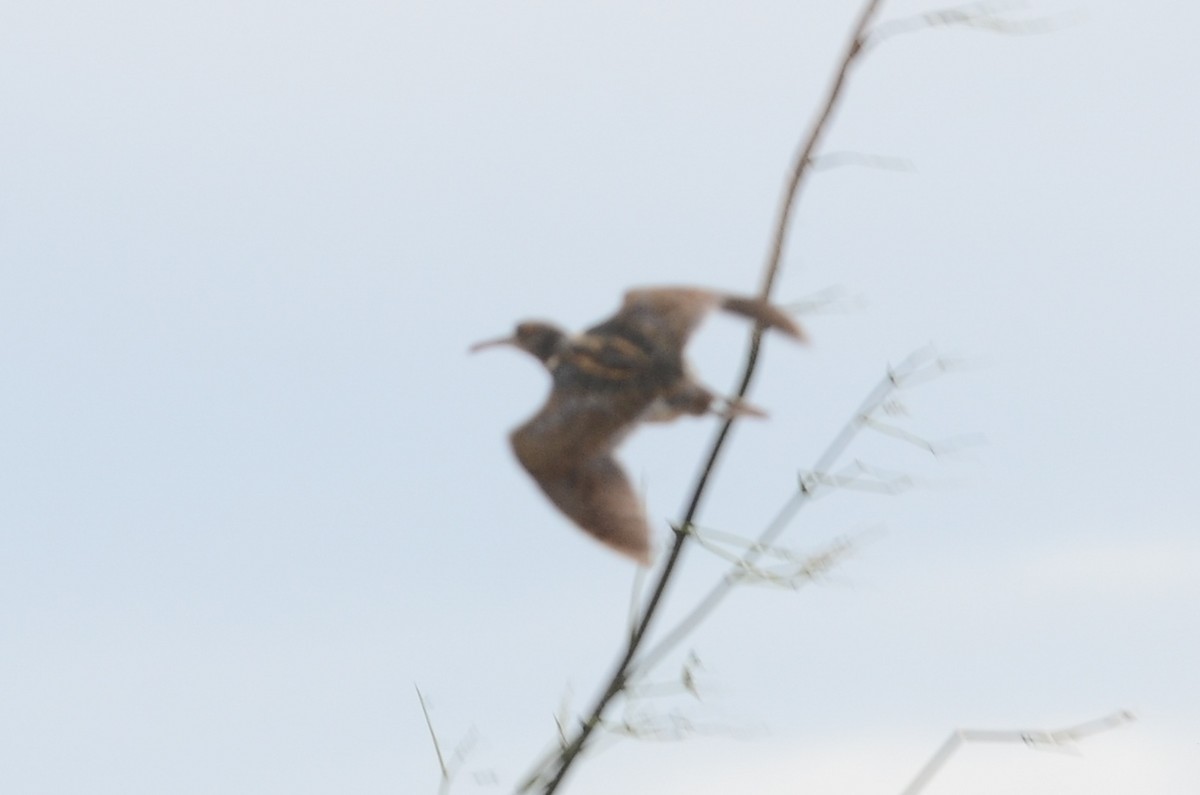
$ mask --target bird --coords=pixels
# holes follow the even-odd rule
[[[761,410],[737,398],[723,398],[695,378],[683,352],[693,332],[712,310],[719,309],[749,318],[765,328],[773,328],[798,341],[807,341],[803,329],[784,311],[766,301],[697,287],[647,287],[628,290],[617,313],[576,335],[546,321],[530,320],[518,323],[512,334],[471,345],[471,352],[508,344],[537,358],[553,379],[550,394],[538,412],[511,432],[508,440],[518,461],[555,506],[584,531],[612,549],[646,567],[653,562],[652,534],[641,500],[615,456],[616,449],[642,422],[668,422],[685,415],[766,416]]]

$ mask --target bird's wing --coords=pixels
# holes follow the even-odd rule
[[[640,498],[624,472],[611,454],[605,453],[574,462],[570,466],[553,473],[545,473],[534,478],[541,489],[560,510],[583,530],[603,543],[644,565],[649,565],[652,559],[651,531]]]
[[[646,565],[650,559],[649,530],[639,497],[613,457],[613,450],[634,427],[652,398],[633,390],[606,393],[558,384],[540,411],[511,434],[510,439],[516,457],[551,501],[568,517],[584,530],[615,549]]]
[[[758,298],[737,296],[700,288],[680,287],[658,287],[629,290],[625,295],[621,309],[598,328],[623,329],[627,335],[642,337],[676,349],[681,350],[697,327],[711,310],[718,308],[752,319],[798,339],[805,338],[802,329],[784,310]]]
[[[625,293],[621,309],[606,322],[615,327],[630,330],[647,338],[652,342],[680,350],[708,312],[717,306],[722,296],[716,292],[699,288],[677,287],[636,288]]]
[[[582,386],[562,383],[556,375],[556,383],[545,403],[535,415],[512,432],[511,439],[515,453],[524,467],[537,477],[543,472],[566,468],[576,461],[613,451],[635,426],[638,419],[654,398],[653,393],[634,387],[625,390],[603,391]]]

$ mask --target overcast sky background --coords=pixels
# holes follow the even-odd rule
[[[182,4],[55,0],[0,9],[0,520],[0,790],[9,793],[434,793],[438,770],[413,687],[420,684],[447,744],[478,732],[455,792],[507,792],[554,735],[553,715],[566,696],[580,710],[607,674],[623,634],[634,568],[567,525],[510,458],[505,434],[538,407],[548,383],[533,362],[505,350],[468,357],[466,346],[534,315],[579,328],[611,312],[629,285],[683,283],[756,290],[785,170],[826,85],[858,3],[505,3],[245,0]],[[928,793],[1185,793],[1200,781],[1200,517],[1197,341],[1200,9],[1187,3],[1098,1],[1031,7],[1066,23],[1050,34],[1014,38],[956,28],[903,35],[880,45],[856,70],[824,148],[904,159],[908,171],[844,167],[816,173],[800,205],[776,297],[784,303],[839,289],[837,311],[806,316],[810,348],[771,339],[752,397],[772,418],[739,424],[701,517],[705,526],[756,534],[890,363],[931,342],[971,366],[904,394],[904,427],[933,440],[973,434],[988,441],[945,460],[870,434],[849,455],[919,479],[904,496],[833,493],[800,516],[785,541],[804,551],[865,530],[861,549],[819,585],[796,592],[742,588],[654,678],[672,680],[687,649],[700,656],[702,698],[642,702],[643,711],[686,714],[706,735],[678,743],[623,741],[584,761],[571,793],[897,793],[954,727],[1053,729],[1129,708],[1138,722],[1083,742],[1080,756],[970,746]],[[715,424],[706,419],[643,430],[622,450],[666,543]],[[733,383],[747,328],[735,319],[713,319],[693,345],[698,370],[721,390]],[[708,554],[692,549],[665,613],[667,627],[722,570]],[[897,0],[884,6],[884,20],[938,6]]]

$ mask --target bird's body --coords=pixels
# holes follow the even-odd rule
[[[543,408],[509,435],[515,456],[551,501],[580,527],[618,551],[647,566],[652,558],[651,533],[640,499],[614,457],[615,449],[641,422],[668,421],[684,414],[702,415],[723,404],[722,414],[761,413],[738,401],[724,401],[693,377],[682,354],[691,333],[711,309],[722,308],[748,317],[802,340],[803,332],[787,314],[766,302],[695,288],[650,288],[629,291],[619,312],[579,335],[568,335],[550,324],[534,322],[519,323],[515,336],[482,344],[475,348],[502,343],[513,344],[539,359],[552,376],[552,390]]]

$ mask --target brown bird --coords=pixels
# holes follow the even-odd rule
[[[545,404],[532,418],[512,432],[509,439],[518,460],[553,503],[587,533],[645,566],[652,561],[651,532],[639,497],[613,455],[617,447],[640,422],[666,422],[684,414],[759,415],[763,412],[736,399],[722,398],[694,378],[682,354],[689,337],[710,310],[717,308],[739,314],[804,341],[803,331],[788,314],[766,302],[698,288],[665,287],[629,290],[617,314],[575,336],[549,323],[528,320],[517,325],[514,335],[473,345],[471,351],[498,345],[512,345],[536,357],[552,375],[552,390]]]

